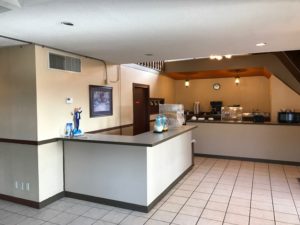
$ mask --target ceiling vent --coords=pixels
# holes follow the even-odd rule
[[[81,72],[81,60],[77,58],[67,56],[51,53],[49,53],[49,68],[75,72]]]

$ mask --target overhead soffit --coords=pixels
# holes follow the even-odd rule
[[[183,80],[190,79],[188,80],[197,79],[204,79],[221,78],[225,78],[238,77],[236,76],[242,77],[246,77],[263,76],[267,78],[271,78],[271,74],[266,68],[260,67],[257,67],[253,68],[244,68],[225,70],[227,69],[221,70],[213,70],[205,71],[185,72],[177,72],[165,73],[165,75],[173,79],[178,80]]]

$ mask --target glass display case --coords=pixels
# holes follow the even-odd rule
[[[178,127],[183,125],[185,121],[184,114],[184,106],[181,104],[160,104],[159,107],[159,114],[165,115],[167,117],[168,123],[168,127],[171,128]]]
[[[221,120],[224,121],[234,121],[241,122],[243,118],[243,108],[241,107],[222,107],[221,110]]]

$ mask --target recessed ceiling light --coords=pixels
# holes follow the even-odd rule
[[[60,23],[67,26],[74,26],[74,24],[70,22],[64,21]]]
[[[224,56],[226,57],[224,58],[231,59],[232,57],[232,55],[228,54]]]
[[[262,43],[257,43],[256,46],[258,47],[262,47],[267,45],[267,43],[261,42]]]
[[[149,53],[147,53],[143,55],[147,56],[153,56],[153,54]]]

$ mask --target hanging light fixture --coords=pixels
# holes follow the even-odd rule
[[[185,86],[187,89],[190,85],[190,83],[188,79],[186,80],[185,81]]]
[[[237,87],[240,83],[240,77],[238,76],[235,77],[235,83]]]

